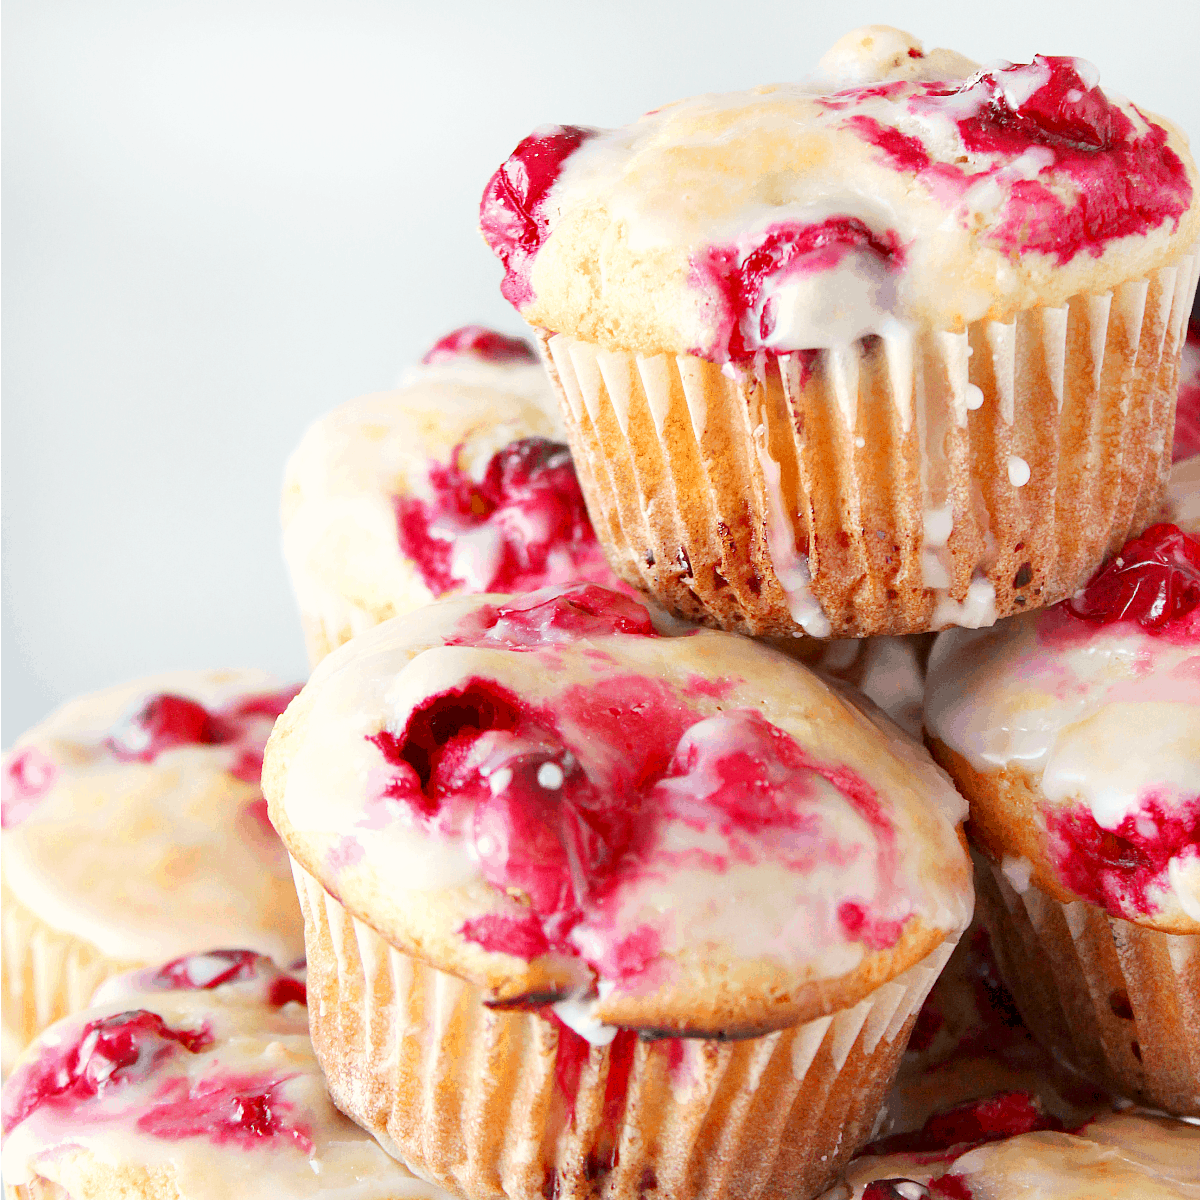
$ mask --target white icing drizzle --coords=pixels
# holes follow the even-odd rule
[[[5,1184],[12,1188],[42,1177],[70,1189],[88,1162],[134,1179],[138,1171],[165,1172],[180,1200],[223,1200],[232,1195],[257,1200],[328,1197],[332,1200],[451,1200],[448,1193],[413,1176],[332,1105],[310,1041],[306,1008],[293,1001],[276,1008],[269,1001],[271,985],[278,980],[304,978],[261,962],[253,977],[204,990],[164,990],[153,985],[149,970],[109,980],[91,1008],[63,1020],[42,1034],[5,1085],[6,1108],[18,1098],[31,1062],[77,1042],[85,1025],[113,1014],[142,1009],[158,1014],[170,1029],[208,1030],[214,1040],[195,1054],[176,1046],[149,1067],[119,1070],[99,1094],[38,1107],[5,1138],[2,1162]],[[247,1094],[262,1090],[264,1081],[285,1080],[272,1089],[274,1118],[301,1131],[309,1146],[284,1132],[258,1137],[215,1137],[199,1130],[215,1124],[216,1116],[186,1118],[195,1131],[183,1136],[155,1136],[137,1123],[169,1094],[187,1116],[190,1096],[225,1085],[239,1094],[233,1077],[252,1080],[241,1088]]]
[[[190,671],[150,677],[73,700],[19,739],[6,762],[31,749],[54,765],[54,782],[16,826],[4,830],[3,881],[21,903],[52,927],[84,940],[118,962],[147,962],[216,945],[240,944],[290,963],[303,953],[302,922],[291,884],[286,855],[268,823],[258,784],[230,774],[248,743],[184,745],[162,751],[152,762],[120,761],[103,744],[117,726],[153,694],[168,693],[189,697],[213,710],[246,695],[278,691],[281,684],[261,671]],[[248,736],[260,752],[273,724],[272,716],[254,718]]]
[[[1168,812],[1200,791],[1200,646],[1149,634],[1132,622],[1101,626],[1080,626],[1048,644],[1039,636],[1049,622],[1069,620],[1054,610],[1015,617],[986,633],[947,633],[938,639],[930,660],[924,719],[929,732],[985,773],[1014,765],[1033,776],[1050,804],[1083,803],[1101,827],[1113,829],[1142,809],[1144,798],[1152,795]],[[1200,901],[1200,877],[1189,860],[1170,877],[1161,899],[1167,912],[1195,910]]]

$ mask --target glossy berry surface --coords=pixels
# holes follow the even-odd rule
[[[163,752],[180,746],[212,744],[222,741],[228,732],[202,704],[183,696],[163,693],[150,697],[109,740],[108,746],[118,758],[149,762]]]
[[[505,277],[501,285],[502,294],[513,305],[520,307],[534,299],[530,279],[533,261],[549,233],[544,207],[547,194],[560,175],[566,160],[598,131],[580,126],[545,126],[522,140],[489,181],[480,205],[480,227],[486,241],[505,267]]]
[[[1150,634],[1190,633],[1195,623],[1194,615],[1200,606],[1200,539],[1170,524],[1156,524],[1131,541],[1101,568],[1081,593],[1064,603],[1065,612],[1080,619],[1105,625],[1133,621]]]
[[[452,361],[463,356],[470,356],[490,363],[503,364],[537,363],[537,355],[525,339],[505,335],[481,325],[467,325],[454,330],[437,341],[424,356],[421,361],[423,365],[434,365]]]

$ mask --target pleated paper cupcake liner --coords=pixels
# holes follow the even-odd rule
[[[306,927],[310,1019],[314,1045],[336,1104],[422,1177],[477,1200],[544,1200],[548,1197],[662,1198],[802,1198],[818,1194],[855,1150],[869,1140],[917,1013],[953,947],[949,943],[848,1010],[769,1035],[738,1041],[687,1039],[651,1041],[623,1030],[609,1047],[593,1046],[536,1013],[488,1008],[477,988],[399,952],[350,914],[308,874],[293,864]]]
[[[1180,354],[1200,262],[1196,253],[1100,296],[1077,296],[1061,307],[1030,309],[1009,322],[976,322],[960,333],[895,331],[829,350],[760,356],[752,367],[733,371],[692,356],[643,356],[539,331],[543,359],[559,393],[580,481],[594,524],[615,571],[683,617],[750,635],[845,637],[920,632],[950,624],[977,625],[1056,602],[1073,592],[1112,551],[1153,519],[1169,467]]]
[[[1018,893],[997,864],[977,859],[977,909],[988,929],[999,967],[1025,1020],[1038,1038],[1079,1071],[1138,1101],[1178,1115],[1200,1116],[1200,935],[1180,935],[1150,930],[1109,915],[1105,910],[1082,901],[1062,904],[1031,884]]]
[[[0,1008],[3,1032],[3,1073],[6,1077],[19,1053],[46,1027],[58,1020],[87,1006],[95,990],[108,978],[141,964],[112,960],[85,941],[58,931],[41,921],[14,897],[6,885],[0,889],[3,970],[0,974]]]

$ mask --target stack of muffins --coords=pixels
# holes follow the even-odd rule
[[[1180,369],[1200,264],[1198,174],[1179,131],[1102,90],[1090,64],[1062,57],[988,69],[880,26],[851,33],[823,58],[817,82],[678,102],[618,131],[546,126],[524,140],[486,185],[480,226],[538,346],[466,326],[436,344],[398,390],[349,403],[310,429],[287,467],[283,537],[314,673],[301,690],[231,671],[155,678],[73,703],[21,739],[4,766],[4,918],[4,1186],[14,1197],[277,1196],[548,1198],[852,1197],[1200,1196],[1200,458],[1171,467],[1199,426]]]

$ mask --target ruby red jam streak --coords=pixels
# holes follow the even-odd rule
[[[895,832],[875,793],[855,772],[815,761],[788,735],[748,708],[703,719],[663,680],[630,674],[566,688],[549,705],[533,706],[493,681],[476,677],[417,706],[400,734],[384,730],[370,738],[393,768],[369,811],[368,822],[386,822],[403,810],[430,834],[469,838],[485,878],[499,889],[517,888],[530,904],[520,916],[486,915],[464,923],[462,934],[488,949],[529,958],[550,950],[575,955],[567,935],[589,914],[594,914],[622,883],[635,879],[655,850],[655,832],[668,821],[719,832],[725,849],[659,854],[683,867],[701,853],[705,870],[723,872],[736,863],[756,863],[766,854],[800,872],[821,862],[853,860],[857,846],[839,844],[822,822],[822,779],[836,788],[870,830],[877,852],[876,868],[885,895],[896,870]],[[596,965],[607,979],[624,979],[642,975],[659,955],[658,934],[640,926],[606,949]],[[865,900],[844,905],[838,913],[844,935],[876,949],[892,945],[901,933],[902,920],[872,916]]]
[[[395,498],[400,549],[415,564],[426,586],[438,597],[456,589],[474,593],[490,591],[520,592],[582,578],[613,586],[617,582],[604,559],[590,522],[567,446],[535,436],[511,443],[491,457],[481,481],[476,482],[459,466],[460,448],[456,448],[448,464],[431,463],[428,470],[429,498],[408,495]]]
[[[213,1042],[207,1027],[195,1030],[169,1028],[158,1014],[145,1010],[132,1010],[87,1023],[71,1045],[46,1045],[37,1059],[19,1069],[4,1089],[3,1129],[6,1134],[36,1110],[46,1105],[68,1109],[107,1090],[146,1077],[173,1053],[198,1053]]]
[[[872,1143],[867,1152],[873,1154],[938,1152],[968,1145],[978,1145],[1040,1130],[1061,1130],[1064,1124],[1051,1114],[1043,1112],[1037,1101],[1026,1092],[1011,1091],[964,1103],[930,1116],[919,1131],[896,1134]]]
[[[446,645],[486,646],[522,651],[618,634],[652,637],[657,635],[645,606],[625,595],[592,583],[579,583],[567,587],[540,590],[501,606],[483,605],[462,620],[456,633],[447,639]]]
[[[261,979],[269,982],[267,989],[267,1004],[278,1008],[291,1001],[306,1005],[306,987],[303,981],[282,973],[271,958],[246,950],[215,950],[201,954],[181,957],[148,974],[147,987],[168,990],[209,990],[227,984]]]
[[[1084,899],[1122,917],[1134,920],[1160,910],[1149,891],[1169,885],[1168,866],[1173,857],[1188,861],[1200,857],[1200,789],[1193,795],[1165,806],[1153,795],[1140,797],[1137,809],[1112,831],[1100,827],[1086,806],[1046,807],[1045,815],[1051,854],[1065,885]]]
[[[177,1078],[166,1080],[156,1091],[148,1109],[137,1120],[137,1130],[162,1140],[205,1139],[220,1145],[232,1144],[249,1149],[267,1140],[282,1139],[293,1142],[306,1156],[313,1153],[311,1133],[306,1125],[288,1119],[293,1106],[282,1098],[282,1088],[295,1075],[229,1074],[219,1072],[199,1079]]]
[[[265,722],[275,720],[300,690],[300,684],[274,692],[244,696],[213,710],[188,697],[166,693],[153,695],[106,739],[105,745],[114,756],[123,761],[153,762],[162,752],[188,745],[226,745],[239,743],[240,753],[230,770],[246,782],[258,782],[262,766],[262,752],[271,728]]]
[[[903,264],[903,249],[895,231],[875,232],[856,217],[834,216],[818,223],[779,222],[766,229],[750,249],[740,245],[710,246],[692,258],[693,281],[716,294],[722,323],[715,342],[735,361],[746,360],[772,339],[778,317],[773,289],[793,277],[834,269],[849,253],[866,253],[892,270]],[[782,347],[789,351],[802,347]]]
[[[1103,625],[1133,621],[1149,634],[1165,636],[1188,643],[1200,639],[1200,551],[1200,539],[1170,524],[1156,524],[1128,543],[1096,573],[1083,592],[1063,603],[1063,610],[1071,616]]]
[[[1146,234],[1169,222],[1173,230],[1191,202],[1192,188],[1182,161],[1167,145],[1167,130],[1153,123],[1139,136],[1133,121],[1085,76],[1092,68],[1074,58],[1038,56],[1029,64],[982,73],[950,92],[935,85],[920,90],[909,103],[914,112],[960,111],[964,100],[974,100],[976,110],[955,120],[964,146],[972,154],[998,155],[1003,161],[984,174],[990,174],[1035,147],[1047,156],[1037,175],[1069,180],[1076,193],[1067,199],[1039,177],[1012,182],[999,225],[985,233],[987,239],[1014,253],[1043,252],[1063,264],[1082,251],[1099,258],[1111,241],[1125,236]],[[962,172],[972,182],[981,177],[977,172]]]
[[[469,356],[488,362],[502,365],[528,363],[536,363],[537,357],[535,352],[525,339],[508,336],[480,325],[466,325],[455,330],[438,340],[423,357],[421,361],[423,365],[434,365],[453,361],[463,356]]]
[[[505,277],[501,285],[502,294],[512,305],[520,307],[534,299],[530,278],[534,259],[549,233],[544,207],[547,194],[560,175],[566,160],[587,140],[596,134],[597,130],[576,126],[549,126],[538,130],[523,140],[489,181],[480,205],[480,226],[486,241],[505,266]]]

